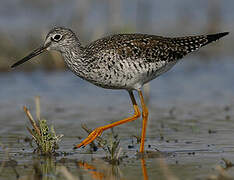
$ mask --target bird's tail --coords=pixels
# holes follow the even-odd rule
[[[224,32],[220,33],[207,35],[193,36],[182,37],[172,38],[173,43],[174,43],[183,48],[186,52],[186,54],[196,50],[203,46],[204,46],[225,36],[229,34],[229,32]]]

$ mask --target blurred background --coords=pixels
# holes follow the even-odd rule
[[[178,36],[213,33],[221,31],[231,31],[234,27],[234,11],[233,13],[234,2],[230,0],[170,0],[163,1],[157,0],[98,0],[94,1],[90,0],[69,0],[65,1],[59,0],[40,0],[35,1],[25,0],[1,0],[0,5],[0,71],[10,71],[9,66],[14,62],[42,43],[48,31],[54,26],[65,26],[70,28],[75,31],[83,43],[85,44],[103,36],[115,33],[130,33],[137,32],[153,34],[165,36]],[[37,69],[47,69],[51,70],[64,69],[64,64],[59,55],[55,53],[49,54],[38,57],[36,61],[32,61],[17,69],[31,71]],[[227,54],[233,54],[232,50],[233,34],[231,33],[225,40],[213,46],[210,51],[206,50],[205,55],[209,56],[215,52]],[[221,46],[216,49],[214,46]],[[207,56],[205,60],[209,59]]]
[[[57,118],[53,115],[56,109],[71,108],[72,118],[68,112],[68,119],[73,123],[77,119],[74,114],[83,113],[83,109],[94,108],[93,113],[101,112],[100,119],[104,116],[105,110],[114,108],[113,112],[118,111],[125,114],[126,108],[131,112],[133,108],[128,105],[129,98],[127,93],[119,91],[104,90],[80,79],[68,71],[59,53],[55,52],[47,52],[14,69],[9,68],[12,64],[23,57],[43,43],[46,34],[53,26],[66,26],[75,31],[84,45],[96,39],[114,33],[131,33],[138,32],[172,37],[180,36],[206,34],[227,31],[231,33],[219,41],[211,44],[187,56],[168,72],[151,82],[150,93],[147,97],[151,100],[151,105],[161,106],[165,105],[166,111],[172,106],[185,106],[181,103],[218,104],[234,104],[234,85],[233,81],[234,71],[233,49],[234,39],[234,20],[234,0],[168,0],[164,1],[158,0],[71,0],[64,1],[60,0],[40,0],[36,1],[26,0],[0,0],[0,6],[0,110],[2,114],[0,123],[10,123],[4,119],[10,116],[12,121],[22,113],[22,105],[31,104],[35,95],[41,96],[44,103],[48,105],[44,112],[52,115],[52,119]],[[93,119],[92,114],[88,113],[91,117],[86,117],[82,119]],[[116,99],[115,103],[111,99]]]
[[[115,33],[133,33],[138,32],[172,37],[179,36],[196,35],[230,31],[229,35],[187,56],[168,72],[151,82],[146,94],[150,114],[147,135],[146,147],[155,150],[181,152],[172,157],[168,157],[168,162],[174,169],[175,174],[182,179],[192,179],[196,177],[204,177],[215,169],[213,165],[217,165],[222,157],[227,157],[233,160],[234,114],[234,50],[234,0],[229,0],[74,0],[0,0],[0,143],[9,148],[9,154],[14,156],[22,170],[19,174],[28,174],[22,164],[28,163],[31,168],[32,154],[25,156],[25,152],[32,152],[32,148],[22,140],[29,135],[25,127],[27,121],[22,108],[25,104],[34,115],[34,96],[41,96],[41,116],[47,119],[49,123],[54,125],[58,134],[64,134],[64,138],[61,143],[60,150],[70,153],[74,144],[80,142],[79,137],[83,138],[88,135],[80,126],[84,123],[92,129],[129,116],[133,112],[127,91],[120,91],[104,90],[78,78],[67,69],[59,53],[55,52],[47,52],[14,69],[9,68],[14,63],[42,44],[47,33],[53,26],[65,26],[71,28],[79,37],[82,43],[86,44],[101,37]],[[137,120],[114,129],[119,134],[123,151],[133,155],[138,148],[135,144],[133,149],[129,150],[127,145],[133,143],[132,135],[141,135],[141,121]],[[132,164],[123,165],[122,169],[131,174],[132,178],[126,179],[136,179],[142,176],[140,163],[135,166],[136,159]],[[149,174],[158,177],[154,162],[150,159],[146,161]],[[68,157],[72,159],[76,158],[84,160],[84,154],[80,153],[85,151],[89,148],[85,148],[76,151],[76,153]],[[0,162],[5,156],[5,152],[0,148]],[[14,176],[10,168],[10,173],[6,173],[5,177]],[[195,155],[189,156],[187,149],[193,151]],[[87,154],[89,160],[90,154]]]
[[[112,117],[120,118],[114,113],[126,115],[126,108],[130,114],[132,110],[127,92],[121,91],[104,90],[80,79],[67,69],[59,53],[55,52],[47,52],[14,69],[9,68],[14,63],[42,44],[47,33],[53,26],[66,26],[75,31],[84,45],[94,40],[113,33],[131,33],[138,32],[172,37],[180,36],[206,34],[226,31],[230,31],[229,35],[187,56],[168,72],[151,82],[150,94],[147,88],[147,99],[152,107],[164,107],[166,112],[175,107],[182,107],[186,113],[187,104],[194,108],[206,104],[216,106],[234,104],[234,85],[233,81],[234,71],[233,49],[234,39],[234,20],[234,0],[168,0],[164,1],[158,0],[71,0],[64,1],[60,0],[40,0],[36,1],[26,0],[0,0],[0,7],[0,125],[6,125],[4,132],[12,128],[23,133],[19,126],[24,127],[24,121],[19,121],[15,125],[15,120],[19,117],[24,118],[21,106],[33,104],[33,97],[37,95],[41,96],[45,114],[53,121],[58,117],[62,123],[77,123],[77,127],[73,126],[75,132],[82,122],[92,122],[96,120],[107,120],[106,125]],[[77,117],[87,111],[85,115],[77,122]],[[57,115],[57,111],[62,112],[64,116]],[[68,128],[61,123],[62,128]],[[109,113],[111,108],[114,114]],[[157,108],[151,111],[157,112]]]

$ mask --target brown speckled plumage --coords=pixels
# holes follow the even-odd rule
[[[44,46],[48,46],[47,50],[55,50],[60,51],[68,67],[78,76],[96,85],[104,88],[119,89],[136,90],[141,88],[146,83],[167,71],[180,59],[189,53],[198,49],[203,46],[224,36],[229,33],[222,33],[210,35],[206,35],[182,37],[171,38],[159,36],[143,34],[119,34],[105,37],[97,40],[91,43],[86,46],[82,46],[79,40],[73,32],[69,29],[60,27],[55,27],[48,34]],[[55,40],[56,35],[62,39]]]
[[[73,55],[69,48],[63,53],[62,53],[67,64],[74,73],[96,85],[104,88],[119,89],[126,89],[130,90],[135,89],[139,89],[146,83],[167,71],[180,59],[187,54],[225,35],[226,34],[221,34],[198,36],[192,36],[177,38],[167,38],[159,36],[142,34],[119,34],[106,37],[97,40],[84,47],[79,44],[76,48],[79,52],[73,51]],[[61,28],[56,28],[49,33],[53,34]],[[74,33],[67,29],[67,33]]]

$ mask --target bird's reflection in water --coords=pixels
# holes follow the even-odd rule
[[[93,165],[91,165],[85,162],[78,162],[78,166],[86,170],[87,170],[88,173],[91,174],[93,179],[98,180],[103,180],[104,178],[105,177],[103,172],[99,172],[95,166]]]
[[[144,180],[148,180],[148,176],[147,172],[146,163],[144,158],[141,158],[141,165],[143,177]]]
[[[92,165],[86,162],[78,162],[77,165],[81,168],[87,171],[87,173],[91,175],[94,180],[106,180],[104,179],[113,180],[117,179],[120,180],[128,180],[124,176],[120,170],[119,166],[115,165],[108,165],[103,162],[104,161],[98,160],[94,160],[97,162],[93,163],[92,164]],[[148,180],[148,176],[147,172],[146,163],[144,158],[141,158],[140,160],[141,162],[141,166],[142,170],[143,180]]]

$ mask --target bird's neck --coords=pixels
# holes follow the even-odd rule
[[[77,75],[81,77],[82,77],[84,72],[85,72],[84,57],[84,48],[78,41],[77,43],[70,46],[66,48],[66,50],[62,52],[62,56],[63,56],[65,62],[71,71],[72,71]]]

